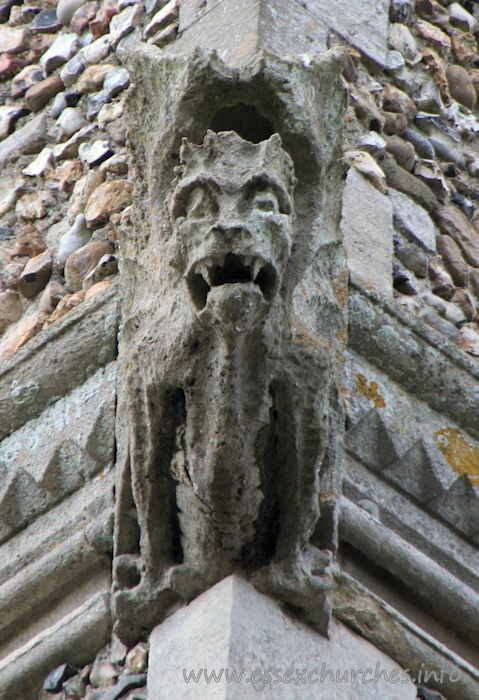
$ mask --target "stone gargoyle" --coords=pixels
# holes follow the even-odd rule
[[[117,633],[128,645],[147,635],[152,626],[232,572],[239,572],[264,591],[303,611],[319,631],[326,632],[328,617],[328,568],[332,555],[328,548],[311,544],[320,516],[320,481],[331,434],[331,378],[329,353],[318,343],[294,342],[289,274],[295,243],[294,166],[277,133],[255,144],[230,131],[207,131],[201,144],[183,138],[169,194],[161,204],[166,215],[158,222],[150,218],[156,204],[143,205],[151,232],[124,274],[125,313],[120,348],[121,367],[117,431],[119,472],[114,561],[114,611]],[[128,258],[128,241],[122,241],[123,253]]]

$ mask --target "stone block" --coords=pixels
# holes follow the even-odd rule
[[[390,480],[402,489],[416,497],[421,503],[425,504],[443,492],[443,484],[436,473],[443,465],[437,450],[433,453],[432,448],[422,441],[418,441],[403,455],[393,464],[383,472],[383,476]]]
[[[424,679],[424,669],[434,670],[440,682],[435,682],[429,674],[429,685],[445,695],[456,700],[468,700],[477,696],[479,687],[477,670],[470,664],[452,653],[439,642],[434,643],[431,635],[422,630],[404,615],[400,613],[351,577],[343,573],[337,577],[335,612],[337,617],[352,627],[382,650],[401,660],[402,665],[417,674],[421,671]],[[435,700],[445,696],[431,693]]]
[[[416,698],[415,687],[401,667],[369,643],[344,626],[334,622],[328,640],[284,612],[276,602],[259,593],[248,583],[237,576],[229,576],[157,627],[151,634],[148,676],[148,697],[160,700],[173,697],[177,700],[182,698],[249,699],[254,696],[288,699],[314,698],[345,700],[353,695],[357,698],[403,700]],[[221,674],[220,680],[205,681],[204,672]],[[225,670],[241,679],[228,683]],[[352,683],[350,674],[352,670],[359,672]],[[337,682],[337,673],[344,679]],[[196,683],[191,673],[196,673]]]
[[[352,167],[348,172],[344,191],[341,227],[343,234],[349,269],[355,272],[367,287],[388,296],[392,296],[393,221],[392,216],[393,209],[388,197],[382,194]]]
[[[287,0],[276,0],[272,3],[261,0],[245,0],[241,5],[232,0],[221,0],[208,6],[208,12],[204,12],[204,5],[198,0],[187,0],[180,5],[179,28],[181,34],[170,50],[182,52],[192,50],[196,45],[208,49],[216,49],[223,60],[228,64],[234,66],[245,65],[260,48],[270,50],[280,56],[305,53],[316,53],[327,50],[328,26],[305,5],[295,4],[293,13]]]
[[[398,457],[393,440],[395,435],[385,424],[378,412],[372,409],[355,424],[347,433],[347,449],[350,451],[365,464],[376,471],[381,471],[393,463]]]
[[[479,407],[477,384],[479,373],[476,362],[456,347],[447,339],[390,301],[364,289],[353,279],[349,297],[348,338],[349,348],[365,358],[376,367],[385,371],[392,380],[396,381],[411,394],[418,397],[433,409],[446,416],[472,435],[478,438],[477,419]]]
[[[479,510],[478,506],[479,496],[479,487],[472,485],[478,481],[471,479],[472,483],[465,479],[459,478],[451,487],[448,491],[442,494],[433,501],[430,505],[432,509],[446,520],[451,523],[458,529],[479,543]]]
[[[303,4],[316,18],[328,27],[339,34],[376,63],[385,66],[387,47],[389,0],[355,0],[354,5],[348,0],[307,0]]]
[[[414,243],[419,244],[421,248],[429,252],[436,252],[435,229],[433,221],[425,209],[415,202],[409,196],[390,188],[388,193],[392,203],[393,209],[393,217],[394,227],[410,241]]]
[[[218,0],[207,5],[200,0],[186,0],[180,4],[180,37],[173,50],[187,50],[195,45],[217,50],[222,58],[233,65],[239,65],[247,60],[257,49],[264,48],[272,50],[280,56],[286,56],[295,53],[313,54],[328,49],[327,38],[331,29],[349,41],[377,64],[384,65],[387,48],[388,0],[377,0],[373,3],[363,0],[355,3],[353,14],[348,0],[342,0],[332,3],[328,0],[311,0],[294,4],[293,11],[288,0],[249,0],[240,4],[230,0]]]

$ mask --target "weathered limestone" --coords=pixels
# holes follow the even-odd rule
[[[418,675],[419,667],[415,653],[436,676],[428,684],[448,697],[466,698],[477,693],[479,674],[471,667],[477,665],[477,613],[479,606],[478,504],[479,450],[477,423],[477,365],[440,336],[379,296],[361,289],[355,281],[350,294],[349,321],[349,348],[346,365],[347,452],[339,535],[341,568],[356,579],[357,584],[345,578],[338,581],[336,615],[362,633],[375,619],[368,638]],[[350,596],[357,586],[365,587],[355,602]],[[400,622],[400,613],[415,623]],[[384,610],[386,600],[396,611]],[[431,632],[437,641],[431,644]],[[448,676],[454,671],[454,683]]]
[[[82,605],[35,637],[29,644],[6,657],[0,663],[0,686],[10,700],[23,700],[27,697],[36,698],[43,679],[48,670],[62,662],[67,655],[77,665],[85,664],[91,657],[92,650],[99,649],[108,641],[110,629],[110,614],[108,592],[95,594]]]
[[[0,545],[0,603],[1,613],[0,636],[0,696],[15,700],[37,697],[40,683],[51,668],[61,663],[66,655],[72,663],[84,664],[91,659],[92,651],[101,648],[108,639],[111,627],[109,601],[112,537],[113,472],[102,477],[98,476],[51,508],[20,532]]]
[[[117,327],[116,289],[99,295],[45,332],[5,363],[0,381],[2,441],[0,451],[0,696],[15,700],[37,697],[41,681],[52,667],[62,663],[66,654],[71,663],[85,664],[107,641],[111,632],[110,604],[114,461],[114,417],[116,402],[116,368],[114,363],[103,366],[115,359]]]
[[[119,242],[129,254],[123,272],[125,298],[117,437],[119,478],[115,570],[117,633],[130,644],[179,604],[185,603],[233,571],[242,570],[260,587],[305,610],[312,623],[324,633],[328,625],[327,568],[334,545],[334,513],[339,484],[339,452],[342,429],[341,410],[334,387],[340,377],[345,273],[338,228],[339,202],[333,195],[340,183],[339,134],[330,128],[343,106],[339,52],[326,53],[307,68],[299,61],[284,62],[263,53],[247,72],[229,69],[213,55],[198,53],[191,59],[173,58],[150,49],[131,52],[130,72],[151,75],[150,82],[138,81],[128,103],[138,175],[134,234]],[[321,315],[297,310],[319,294],[324,308]],[[151,118],[158,122],[159,143],[142,139],[145,126],[151,134]],[[309,85],[324,85],[310,102]],[[159,156],[179,150],[179,161]],[[318,534],[318,548],[309,542],[316,528]]]
[[[59,663],[88,664],[109,637],[113,620],[126,641],[147,636],[149,628],[232,571],[281,604],[286,603],[333,640],[329,643],[307,630],[330,653],[337,653],[334,615],[417,675],[424,664],[448,675],[425,683],[450,699],[478,697],[479,519],[478,371],[473,356],[479,353],[476,311],[479,284],[477,250],[477,100],[475,20],[451,1],[321,0],[158,0],[85,3],[59,2],[65,28],[49,52],[57,27],[56,11],[0,0],[1,32],[21,54],[0,55],[3,108],[0,130],[3,185],[0,194],[0,295],[5,303],[4,331],[19,319],[22,330],[10,350],[44,327],[0,371],[0,697],[37,700],[42,679]],[[105,293],[104,272],[116,268],[117,255],[103,256],[91,273],[66,279],[78,292],[60,301],[58,240],[79,213],[87,215],[97,238],[121,238],[122,286]],[[339,226],[343,167],[353,153],[355,168],[370,178],[355,198],[348,175],[347,208],[362,282],[352,270],[346,338],[347,274]],[[42,294],[46,277],[20,298],[12,291],[33,272],[25,263],[48,248],[53,255],[52,281]],[[118,425],[118,480],[114,471],[115,360],[118,327],[117,294],[123,296]],[[113,485],[117,485],[114,603],[110,608]],[[345,116],[347,150],[340,149],[343,94],[341,71],[352,99]],[[126,64],[132,65],[128,144],[121,92],[131,83]],[[343,61],[339,51],[318,60],[313,54],[339,43],[348,49]],[[195,600],[165,625],[189,618]],[[193,51],[198,43],[225,61]],[[107,664],[122,684],[133,680]],[[242,630],[229,628],[232,649]],[[307,657],[307,644],[299,643],[298,657]],[[113,686],[103,700],[121,692]],[[378,685],[381,699],[392,694]],[[40,116],[26,114],[24,102]]]
[[[387,35],[389,4],[389,0],[376,0],[372,8],[370,0],[360,0],[354,2],[354,9],[348,0],[335,0],[334,4],[327,0],[309,0],[306,4],[317,20],[323,22],[331,29],[335,31],[377,64],[384,66],[386,61],[387,45]]]
[[[466,700],[477,695],[479,688],[479,676],[476,668],[451,651],[430,634],[417,627],[407,616],[400,613],[391,605],[347,574],[341,572],[337,575],[333,606],[336,617],[370,641],[385,653],[390,654],[405,668],[409,668],[413,676],[440,692],[460,700]]]
[[[409,240],[419,245],[421,249],[430,252],[436,252],[436,243],[435,239],[436,233],[433,222],[426,210],[405,195],[391,188],[389,194],[393,207],[393,219],[395,228]]]
[[[384,65],[387,51],[388,0],[377,0],[372,14],[370,3],[366,0],[356,2],[352,13],[349,0],[336,0],[333,4],[327,0],[308,0],[302,3],[295,3],[294,8],[285,0],[248,0],[240,5],[232,0],[219,0],[207,8],[201,0],[184,0],[180,3],[179,20],[180,37],[172,47],[174,51],[188,52],[197,46],[217,50],[221,58],[229,65],[245,65],[259,49],[267,49],[282,57],[294,54],[307,54],[316,53],[329,49],[328,38],[332,30],[350,42],[376,64]]]
[[[444,414],[477,439],[479,433],[476,416],[479,410],[479,396],[477,390],[479,371],[476,362],[458,349],[445,338],[403,310],[397,304],[389,303],[370,290],[366,290],[353,280],[349,303],[349,347],[377,367],[386,371],[388,376],[413,395],[418,396],[433,409]]]
[[[277,603],[259,593],[243,579],[235,575],[222,581],[157,627],[151,634],[147,694],[156,700],[196,698],[251,698],[255,692],[269,698],[304,699],[313,697],[328,700],[332,697],[347,700],[353,691],[356,698],[399,700],[416,698],[416,688],[402,668],[363,639],[336,622],[332,628],[329,639],[324,638],[296,619],[285,614]],[[203,674],[216,671],[218,681],[206,681]],[[237,680],[227,683],[226,673],[231,677],[234,672]],[[357,672],[355,681],[351,681],[350,671]],[[337,682],[337,672],[343,681]],[[190,676],[192,671],[198,682]]]
[[[112,288],[88,302],[89,306],[84,306],[70,313],[61,321],[56,323],[2,364],[0,375],[0,440],[30,419],[39,415],[42,410],[83,382],[99,368],[111,362],[116,356],[118,320],[117,299],[117,290]]]
[[[343,204],[341,225],[348,262],[348,266],[360,279],[364,285],[388,296],[392,296],[392,266],[393,244],[392,206],[387,196],[381,193],[354,168],[350,168],[346,180],[346,184],[343,195]]]
[[[341,510],[340,529],[342,537],[371,560],[385,568],[406,584],[426,605],[428,604],[450,629],[454,629],[460,634],[466,634],[473,644],[478,635],[478,620],[475,612],[479,606],[479,592],[457,577],[444,570],[442,566],[421,552],[413,545],[381,523],[364,509],[345,501]]]
[[[116,370],[111,367],[105,371],[101,369],[83,385],[42,413],[40,417],[29,422],[3,441],[0,447],[0,465],[4,475],[0,489],[0,521],[9,535],[22,527],[29,521],[79,487],[86,481],[114,463],[114,416],[116,396]]]

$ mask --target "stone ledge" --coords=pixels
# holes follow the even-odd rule
[[[108,640],[111,628],[109,605],[109,594],[111,583],[111,565],[114,474],[112,470],[106,477],[95,484],[90,483],[34,522],[0,548],[0,609],[0,697],[12,700],[33,700],[37,698],[41,682],[49,671],[60,663],[86,664]]]
[[[350,627],[396,661],[404,668],[409,669],[416,674],[423,668],[443,670],[443,683],[436,683],[432,677],[428,682],[429,686],[456,700],[469,700],[474,697],[479,697],[479,672],[464,660],[443,645],[346,573],[337,570],[335,574],[335,586],[333,600],[333,615]],[[454,679],[459,675],[457,682],[450,681],[450,674],[454,673]]]
[[[384,526],[409,546],[437,563],[469,588],[479,593],[479,552],[476,547],[458,534],[456,530],[433,514],[418,505],[417,501],[396,489],[356,460],[348,456],[346,464],[346,473],[343,485],[343,494],[342,498],[372,512],[379,527]]]
[[[84,383],[6,438],[0,443],[0,472],[3,482],[0,486],[0,542],[24,527],[41,513],[46,511],[78,489],[87,481],[111,469],[115,461],[114,446],[116,391],[116,363],[112,362],[108,367],[99,369]]]
[[[70,663],[82,665],[90,661],[92,657],[109,640],[110,630],[110,609],[108,593],[98,593],[69,615],[39,634],[0,662],[0,697],[10,700],[36,700],[42,681],[51,669],[68,659]]]
[[[38,518],[27,527],[0,546],[0,590],[5,583],[21,573],[24,569],[56,552],[61,545],[79,533],[83,532],[89,543],[99,553],[112,550],[112,523],[108,522],[114,506],[113,491],[115,474],[113,470],[104,478],[99,478],[89,483]],[[96,537],[95,523],[102,523],[101,538]]]
[[[0,643],[6,642],[10,636],[18,630],[26,631],[30,624],[37,622],[38,618],[57,604],[66,591],[76,586],[78,581],[82,582],[100,575],[102,571],[109,571],[111,564],[109,555],[98,553],[89,543],[83,531],[76,533],[57,547],[49,554],[25,567],[14,577],[5,582],[0,588]],[[99,518],[99,526],[104,525],[109,513]]]
[[[366,289],[352,275],[350,287],[349,308],[348,346],[387,374],[409,392],[418,396],[435,410],[448,416],[474,436],[479,437],[477,418],[479,414],[479,364],[470,358],[444,337],[421,321],[404,312],[395,302],[388,300],[374,292]]]
[[[83,304],[34,338],[27,345],[6,361],[0,371],[0,440],[5,437],[31,419],[40,415],[45,408],[83,382],[97,369],[104,366],[116,358],[117,352],[118,316],[117,286],[103,292]]]
[[[340,537],[366,556],[369,561],[388,570],[397,580],[401,581],[433,610],[436,617],[443,618],[445,623],[474,644],[479,636],[479,593],[435,561],[378,521],[362,508],[344,498],[341,503],[340,522]]]

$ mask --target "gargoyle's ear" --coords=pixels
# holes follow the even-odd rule
[[[192,146],[186,137],[182,137],[182,144],[180,148],[180,162],[181,164],[185,164],[188,159],[188,158],[192,153]]]
[[[271,145],[276,148],[282,148],[282,141],[280,135],[277,133],[275,133],[270,136],[268,140]]]
[[[203,146],[205,150],[209,155],[213,154],[218,144],[218,137],[217,133],[209,129],[208,129],[205,135],[203,142]]]

